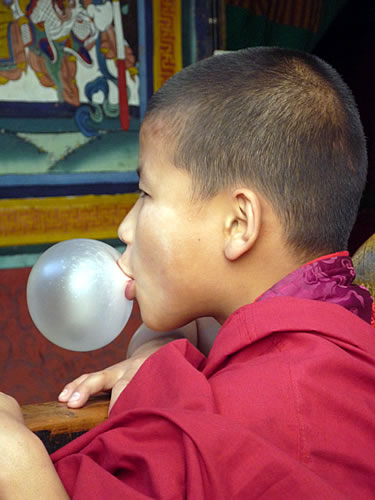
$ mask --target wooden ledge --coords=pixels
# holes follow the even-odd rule
[[[83,408],[77,409],[68,408],[64,403],[56,402],[48,402],[37,404],[22,405],[22,410],[26,426],[40,437],[49,452],[51,453],[78,436],[86,432],[107,419],[110,396],[106,394],[92,397]]]

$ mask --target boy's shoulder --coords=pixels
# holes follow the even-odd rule
[[[243,306],[231,315],[220,330],[209,357],[209,364],[215,360],[215,365],[222,364],[224,358],[246,349],[248,353],[257,352],[261,341],[270,343],[277,351],[287,353],[292,356],[293,352],[300,353],[305,349],[303,345],[309,346],[314,343],[316,351],[320,345],[322,349],[335,350],[343,349],[350,353],[359,348],[375,360],[375,346],[373,340],[375,331],[370,324],[340,305],[334,303],[301,298],[284,296],[271,298]],[[267,355],[270,351],[266,349],[263,354]]]
[[[371,441],[371,432],[375,432],[375,424],[370,427],[365,425],[375,408],[375,403],[371,388],[375,383],[375,349],[373,343],[375,331],[370,325],[342,307],[335,304],[297,298],[277,297],[243,307],[232,316],[219,334],[209,357],[204,372],[209,379],[216,403],[221,412],[251,428],[258,435],[298,458],[315,461],[314,452],[333,453],[336,449],[355,464],[367,449],[352,450],[352,440],[349,436],[355,436],[359,442]],[[315,465],[318,469],[322,465],[318,460]]]

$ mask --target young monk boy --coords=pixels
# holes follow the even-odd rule
[[[112,406],[108,421],[62,448],[52,458],[56,469],[38,440],[23,425],[15,400],[2,396],[0,479],[1,498],[156,499],[199,499],[374,498],[375,484],[375,333],[370,324],[372,300],[367,290],[352,284],[355,273],[346,248],[366,179],[365,141],[358,113],[350,91],[332,68],[312,55],[274,48],[254,48],[207,59],[186,68],[170,80],[153,97],[140,132],[140,198],[119,228],[119,235],[128,247],[118,263],[131,280],[126,289],[128,299],[137,299],[145,325],[133,340],[129,359],[102,372],[81,377],[67,386],[59,399],[80,407],[92,392],[113,388]],[[205,325],[213,332],[216,326],[205,322],[214,320],[222,326],[207,357],[191,344],[195,343],[208,353]]]

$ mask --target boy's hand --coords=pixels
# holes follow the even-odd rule
[[[65,386],[63,390],[58,397],[59,401],[67,403],[68,407],[75,408],[80,408],[86,403],[90,396],[98,393],[104,391],[112,390],[109,412],[124,388],[126,387],[138,370],[147,359],[162,346],[175,339],[174,337],[164,337],[147,342],[136,349],[130,358],[116,364],[103,370],[89,374],[82,375]]]
[[[142,364],[147,358],[142,359],[130,358],[105,369],[100,371],[89,374],[84,374],[65,386],[58,398],[60,402],[66,402],[68,407],[75,408],[80,408],[86,403],[90,396],[98,393],[104,391],[112,390],[109,411],[122,391],[130,381]]]

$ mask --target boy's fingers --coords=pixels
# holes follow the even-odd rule
[[[96,372],[83,378],[77,386],[76,382],[69,390],[67,399],[65,401],[69,407],[78,408],[82,406],[86,403],[90,396],[111,388],[113,384],[111,374],[108,370],[105,370],[100,372]]]
[[[65,403],[70,407],[75,408],[80,408],[86,403],[90,396],[98,393],[102,391],[111,390],[115,385],[124,375],[124,374],[129,372],[129,365],[134,368],[134,361],[125,360],[104,370],[92,373],[93,374],[84,374],[66,385],[63,390],[58,396],[58,400]],[[141,362],[137,361],[136,364],[137,370]]]
[[[65,386],[62,391],[58,396],[58,400],[62,402],[67,402],[71,397],[75,390],[89,375],[85,374],[84,374],[66,385]]]
[[[87,401],[89,398],[91,394],[83,390],[77,390],[72,393],[70,397],[66,403],[68,407],[75,408],[79,408],[83,406]]]

